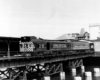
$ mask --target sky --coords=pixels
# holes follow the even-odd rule
[[[99,25],[100,21],[100,0],[0,0],[0,36],[21,37],[19,36],[34,36],[43,38],[48,39],[54,39],[64,34],[71,33],[79,33],[82,27],[83,28],[88,32],[90,31],[89,26],[89,25],[98,23]],[[92,35],[95,35],[96,30],[92,30],[94,34]]]

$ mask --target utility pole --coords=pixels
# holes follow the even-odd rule
[[[8,49],[7,53],[7,57],[10,58],[10,41],[4,41],[7,43]]]

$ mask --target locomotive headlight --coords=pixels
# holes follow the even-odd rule
[[[92,46],[91,44],[91,48],[94,48],[93,44]]]
[[[93,49],[94,48],[94,44],[92,43],[90,43],[90,48]]]

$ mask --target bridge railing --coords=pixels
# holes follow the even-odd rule
[[[59,53],[52,53],[54,52],[48,53],[41,53],[33,52],[35,53],[31,52],[27,53],[24,52],[22,53],[18,51],[10,51],[9,53],[11,58],[13,56],[31,56],[38,57],[36,56],[40,57],[44,56],[42,57],[49,57],[53,56],[53,57],[66,56],[81,56],[90,55],[94,55],[94,53],[92,52],[74,52],[76,53],[70,52],[63,52],[63,51]],[[8,55],[8,51],[0,51],[0,57],[7,57]],[[100,53],[96,53],[95,55],[99,55],[100,57]],[[29,55],[29,54],[30,54],[31,55]]]

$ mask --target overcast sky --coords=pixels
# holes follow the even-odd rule
[[[89,31],[89,24],[100,23],[100,0],[0,0],[0,36],[13,36],[17,37],[30,35],[31,36],[35,36],[48,39],[53,39],[58,37],[64,34],[69,33],[80,32],[80,29],[83,28],[87,31]]]

